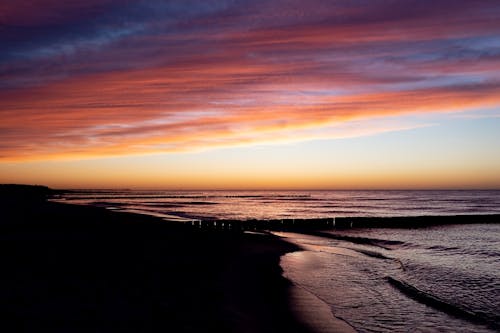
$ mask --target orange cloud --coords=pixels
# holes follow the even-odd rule
[[[295,82],[288,84],[280,75],[278,80],[272,80],[273,75],[289,69],[288,65],[238,67],[237,62],[208,68],[193,66],[189,68],[163,68],[92,75],[22,91],[16,91],[2,94],[2,160],[44,159],[149,153],[199,149],[222,146],[278,141],[297,135],[303,135],[302,139],[315,137],[313,128],[328,127],[355,120],[428,112],[449,112],[496,105],[500,105],[500,83],[494,82],[471,86],[465,85],[397,91],[362,93],[345,91],[341,94],[309,95],[308,80],[303,86]],[[330,78],[330,85],[342,87],[342,79]],[[336,137],[335,131],[331,130],[329,136]],[[262,74],[263,80],[256,79]]]
[[[333,138],[385,131],[389,128],[411,128],[420,124],[346,131],[349,125],[360,121],[412,114],[452,112],[500,105],[500,73],[497,6],[494,1],[483,1],[480,6],[469,1],[423,1],[411,8],[402,3],[380,1],[357,5],[312,0],[309,4],[275,1],[263,3],[248,2],[236,6],[231,2],[219,1],[211,7],[196,1],[186,1],[181,4],[151,1],[149,5],[132,3],[127,6],[115,1],[60,4],[54,1],[21,3],[9,1],[0,5],[5,52],[0,57],[0,160],[7,161],[75,158],[95,156],[138,154],[206,149],[214,147],[318,138]]]

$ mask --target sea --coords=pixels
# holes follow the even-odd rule
[[[500,223],[481,223],[481,215],[500,214],[500,191],[372,191],[188,191],[78,190],[65,192],[51,199],[60,202],[99,206],[114,210],[158,216],[170,221],[187,222],[197,219],[222,220],[244,220],[308,219],[346,217],[393,217],[471,215],[471,224],[439,225],[423,228],[350,228],[325,230],[320,233],[310,234],[278,231],[274,233],[300,246],[301,250],[283,255],[280,262],[284,276],[328,306],[333,316],[343,320],[359,332],[500,332]]]

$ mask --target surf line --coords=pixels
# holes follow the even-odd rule
[[[425,292],[403,281],[398,280],[387,275],[386,279],[391,285],[409,297],[424,304],[432,307],[436,309],[459,318],[486,325],[489,327],[496,329],[500,328],[500,325],[497,324],[478,314],[463,308],[457,305],[452,304],[440,299],[433,295]]]

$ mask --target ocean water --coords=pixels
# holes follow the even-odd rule
[[[438,226],[416,229],[395,229],[383,228],[330,230],[314,235],[280,232],[279,235],[300,246],[305,250],[286,254],[280,260],[286,277],[327,304],[335,316],[343,319],[360,332],[500,332],[500,224],[471,224]],[[500,191],[188,191],[89,191],[68,192],[54,198],[54,201],[101,206],[111,209],[154,215],[170,220],[187,221],[194,219],[256,219],[311,218],[365,216],[385,217],[400,216],[500,214]]]
[[[90,190],[69,192],[55,198],[55,201],[102,206],[109,208],[154,215],[174,220],[193,219],[234,219],[238,220],[259,219],[310,218],[368,216],[386,217],[393,216],[454,215],[500,213],[500,191],[134,191],[130,190],[110,191],[101,191]]]
[[[350,229],[330,232],[323,237],[289,233],[279,233],[290,241],[301,246],[305,250],[287,254],[281,258],[281,265],[287,277],[300,287],[315,295],[330,306],[334,315],[343,319],[360,332],[498,332],[500,328],[500,224],[441,225],[422,229]],[[346,236],[355,241],[370,239],[370,245],[336,239],[337,235]],[[416,291],[420,292],[419,297],[415,297]]]

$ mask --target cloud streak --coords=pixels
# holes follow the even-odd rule
[[[348,1],[315,1],[305,4],[300,1],[233,1],[143,2],[76,2],[62,6],[54,2],[6,2],[1,5],[0,36],[7,48],[0,58],[0,160],[17,160],[66,158],[167,152],[256,143],[343,137],[418,126],[375,126],[371,129],[354,127],[360,122],[410,114],[445,113],[500,106],[500,40],[496,33],[500,28],[500,6],[494,1],[372,1],[360,6]]]

